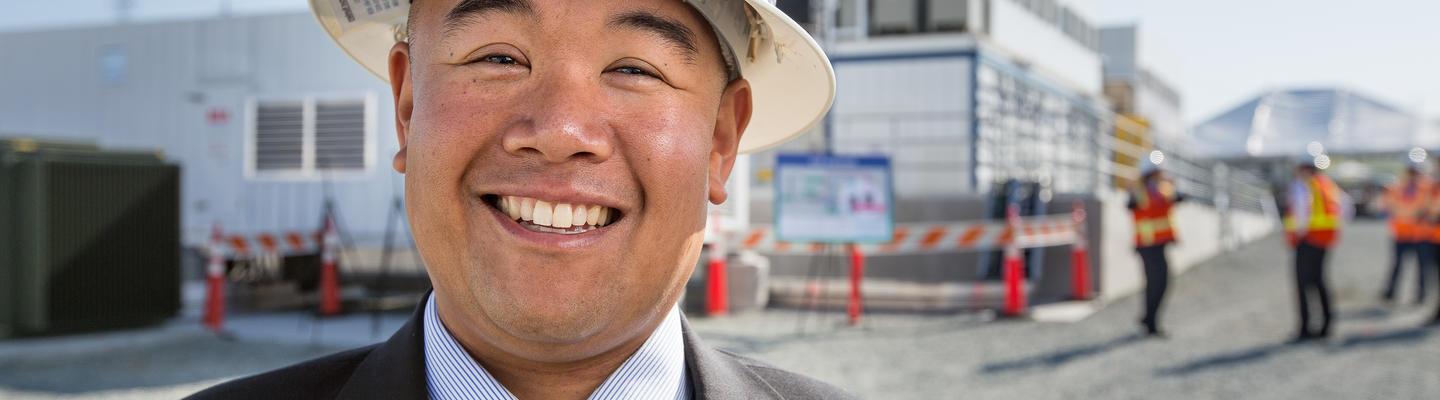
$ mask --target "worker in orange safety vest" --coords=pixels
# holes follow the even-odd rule
[[[1295,261],[1299,314],[1299,331],[1292,342],[1300,342],[1328,337],[1331,331],[1332,310],[1329,293],[1324,278],[1324,263],[1328,250],[1338,241],[1343,221],[1347,220],[1353,211],[1348,198],[1341,189],[1312,163],[1303,163],[1294,170],[1294,176],[1287,193],[1288,205],[1284,219],[1286,239],[1295,251]],[[1321,322],[1318,329],[1312,329],[1310,322],[1310,307],[1311,291],[1321,307]]]
[[[1171,215],[1171,208],[1183,198],[1165,174],[1153,165],[1149,165],[1140,180],[1132,189],[1128,205],[1133,215],[1135,234],[1135,245],[1143,264],[1146,279],[1145,300],[1141,324],[1145,335],[1159,338],[1165,336],[1158,323],[1160,307],[1168,286],[1169,270],[1165,250],[1168,245],[1177,241]]]
[[[1407,254],[1414,254],[1417,261],[1417,289],[1415,303],[1422,303],[1426,294],[1427,271],[1433,262],[1433,247],[1429,244],[1431,233],[1424,222],[1428,209],[1432,202],[1431,185],[1416,165],[1409,165],[1399,180],[1387,188],[1382,199],[1382,206],[1389,214],[1390,229],[1394,240],[1393,262],[1391,274],[1382,296],[1383,301],[1390,302],[1395,299],[1396,289]]]
[[[1440,293],[1440,183],[1432,181],[1429,201],[1427,207],[1426,227],[1429,229],[1428,234],[1429,247],[1432,261],[1428,267],[1434,269],[1431,274],[1436,280],[1437,293]],[[1440,326],[1440,307],[1436,307],[1435,314],[1427,325]],[[1436,158],[1436,164],[1440,167],[1440,158]]]

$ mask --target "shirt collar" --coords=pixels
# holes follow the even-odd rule
[[[683,335],[678,308],[672,308],[663,321],[640,348],[615,371],[590,395],[589,399],[666,399],[687,400],[691,398],[691,389],[686,370]],[[440,321],[432,293],[427,299],[424,311],[424,347],[427,384],[431,399],[442,400],[465,399],[512,400],[517,399],[465,351]]]

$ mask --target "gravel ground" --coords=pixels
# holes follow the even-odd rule
[[[771,312],[745,315],[722,321],[698,320],[694,326],[713,343],[838,385],[866,398],[888,399],[981,398],[1071,399],[1075,398],[1260,399],[1440,398],[1440,328],[1419,327],[1433,312],[1433,306],[1410,306],[1411,293],[1402,291],[1403,305],[1392,307],[1379,303],[1377,298],[1389,268],[1389,247],[1383,225],[1371,223],[1357,225],[1345,235],[1343,247],[1332,253],[1327,272],[1338,313],[1335,335],[1329,342],[1287,346],[1296,326],[1293,269],[1280,237],[1272,237],[1210,261],[1173,280],[1162,321],[1172,336],[1167,340],[1141,339],[1137,334],[1140,299],[1132,295],[1077,323],[1047,323],[1005,320],[987,322],[985,316],[869,316],[859,328],[842,327],[842,316]]]
[[[1409,306],[1411,284],[1401,287],[1405,305],[1387,306],[1376,301],[1390,259],[1382,224],[1357,224],[1331,258],[1328,273],[1339,311],[1336,336],[1326,343],[1284,345],[1294,330],[1293,270],[1280,240],[1274,237],[1212,260],[1173,280],[1163,322],[1173,336],[1165,341],[1137,337],[1139,300],[1132,295],[1077,323],[1047,323],[1019,320],[996,320],[986,313],[934,315],[893,314],[867,315],[861,327],[844,327],[842,314],[772,310],[720,319],[693,318],[693,326],[713,345],[733,350],[836,384],[866,398],[1017,398],[1040,399],[1101,398],[1246,398],[1271,399],[1440,398],[1440,328],[1417,328],[1432,312],[1432,306]],[[221,340],[198,329],[191,314],[163,327],[128,332],[0,342],[0,399],[85,398],[142,399],[179,397],[223,380],[266,370],[371,341],[367,316],[357,316],[328,323],[316,336],[301,313],[233,317],[237,340]],[[393,331],[406,315],[390,315],[384,321],[384,332]]]

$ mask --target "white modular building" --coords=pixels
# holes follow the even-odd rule
[[[993,184],[1010,179],[1045,182],[1059,192],[1088,193],[1097,185],[1095,137],[1109,129],[1109,111],[1102,97],[1102,70],[1098,32],[1077,2],[1050,0],[824,0],[781,2],[793,16],[810,12],[812,17],[803,19],[827,48],[838,76],[837,100],[825,124],[803,140],[783,147],[778,151],[834,152],[844,154],[883,154],[894,158],[896,196],[902,198],[970,196],[989,191]],[[756,185],[768,183],[771,157],[760,156],[755,159]]]
[[[333,44],[307,12],[180,21],[154,22],[0,33],[0,136],[93,142],[105,148],[155,149],[182,167],[182,216],[185,244],[203,245],[217,222],[227,233],[261,233],[312,232],[319,228],[324,200],[332,197],[343,229],[357,244],[376,243],[383,234],[392,198],[400,193],[401,181],[388,162],[397,149],[389,87],[351,61]]]

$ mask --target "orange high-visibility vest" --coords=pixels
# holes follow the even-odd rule
[[[1143,185],[1131,191],[1136,201],[1136,207],[1133,211],[1133,215],[1135,231],[1135,242],[1137,247],[1147,247],[1175,242],[1175,233],[1171,224],[1170,211],[1174,204],[1175,200],[1173,193],[1164,193],[1160,190],[1150,190]]]
[[[1422,220],[1426,212],[1430,196],[1429,184],[1418,178],[1416,180],[1399,182],[1387,188],[1384,199],[1386,207],[1390,214],[1390,226],[1393,237],[1397,241],[1406,242],[1423,241],[1427,240],[1430,233]]]
[[[1284,225],[1287,239],[1292,246],[1297,244],[1302,238],[1305,243],[1318,247],[1325,248],[1332,247],[1337,239],[1341,216],[1340,211],[1341,206],[1338,187],[1329,179],[1323,175],[1316,175],[1306,182],[1312,199],[1310,210],[1310,216],[1306,234],[1303,238],[1297,236],[1293,215],[1294,211],[1293,207],[1287,211],[1284,221]]]
[[[1437,223],[1437,219],[1440,219],[1440,181],[1433,181],[1428,186],[1428,196],[1423,206],[1424,210],[1420,222],[1423,232],[1423,241],[1440,244],[1440,223]]]

